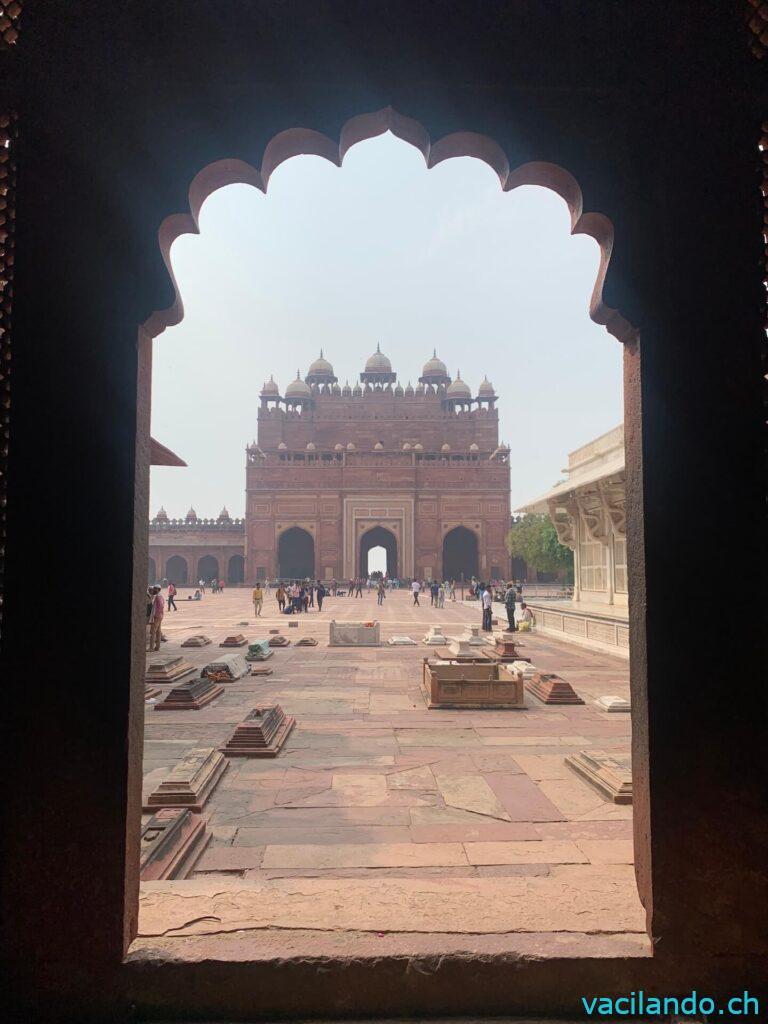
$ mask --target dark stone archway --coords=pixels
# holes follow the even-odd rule
[[[314,540],[309,532],[299,527],[293,527],[280,534],[278,546],[278,577],[284,579],[302,579],[315,577],[315,555]]]
[[[188,564],[185,558],[179,555],[173,555],[167,560],[165,570],[165,578],[177,585],[186,585],[188,582]]]
[[[196,582],[201,579],[207,584],[214,579],[219,579],[219,564],[218,559],[211,555],[204,555],[198,560],[197,576],[197,580],[192,582]]]
[[[237,554],[230,557],[227,569],[227,583],[230,585],[236,585],[244,583],[244,556]]]
[[[443,578],[457,580],[463,577],[466,581],[479,573],[478,543],[476,534],[471,530],[462,526],[458,526],[448,532],[444,537],[442,562],[443,568]]]
[[[368,556],[371,549],[377,547],[383,547],[386,552],[386,573],[390,578],[399,576],[398,563],[398,550],[397,539],[392,531],[382,526],[376,526],[365,532],[360,539],[358,574],[364,576],[368,575]]]

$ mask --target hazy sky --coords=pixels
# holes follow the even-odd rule
[[[202,209],[199,236],[182,236],[172,248],[172,259],[185,306],[184,322],[155,339],[152,434],[188,462],[188,468],[152,468],[151,513],[162,504],[171,516],[183,516],[192,504],[200,516],[216,516],[224,503],[238,517],[244,513],[245,445],[256,437],[258,397],[263,381],[273,374],[282,389],[324,349],[341,382],[355,383],[367,357],[381,344],[402,384],[415,383],[434,347],[454,377],[457,369],[474,391],[486,372],[499,394],[500,437],[511,445],[512,508],[541,494],[562,476],[567,452],[616,425],[622,417],[620,344],[588,318],[588,303],[598,264],[598,248],[591,238],[570,235],[567,207],[545,188],[523,187],[505,195],[490,167],[470,158],[450,160],[428,171],[419,151],[388,134],[353,147],[340,169],[317,157],[297,157],[280,166],[271,178],[267,195],[240,184],[212,194]]]

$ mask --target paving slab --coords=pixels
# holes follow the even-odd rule
[[[392,844],[324,845],[320,847],[289,845],[271,845],[266,848],[262,862],[263,868],[303,868],[392,867],[460,866],[468,864],[462,845],[434,843],[418,845],[410,843]]]

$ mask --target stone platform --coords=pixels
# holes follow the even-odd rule
[[[157,885],[199,886],[201,893],[247,892],[260,886],[267,923],[317,936],[361,934],[463,933],[471,943],[522,941],[531,929],[582,950],[597,942],[643,943],[643,918],[632,874],[632,807],[615,804],[565,764],[565,757],[594,749],[622,757],[630,744],[631,714],[607,714],[593,704],[601,695],[629,697],[627,662],[532,633],[520,638],[536,669],[568,679],[587,704],[548,706],[528,698],[528,710],[427,710],[420,688],[424,655],[436,656],[439,648],[388,645],[391,635],[422,637],[437,623],[447,637],[464,636],[480,619],[479,610],[448,601],[444,609],[412,608],[410,594],[393,592],[380,608],[373,592],[361,598],[327,598],[323,608],[298,617],[300,635],[320,640],[319,647],[287,646],[268,662],[272,676],[228,682],[218,702],[196,711],[148,712],[145,733],[145,793],[154,793],[178,761],[196,747],[222,747],[254,706],[278,703],[297,722],[276,759],[233,758],[202,809],[211,841],[185,882],[153,883],[153,901],[161,900]],[[177,652],[186,636],[204,633],[217,645],[250,610],[250,591],[246,588],[186,603],[164,620],[168,654]],[[330,621],[379,621],[381,646],[370,649],[326,647]],[[267,593],[257,636],[283,626],[272,591]],[[265,928],[261,912],[243,897],[244,927]],[[211,660],[208,648],[182,652],[198,671]],[[146,928],[154,935],[161,907],[155,901]],[[199,906],[181,900],[186,922],[198,915]],[[240,909],[231,921],[211,929],[236,928]],[[173,899],[163,912],[175,913]]]

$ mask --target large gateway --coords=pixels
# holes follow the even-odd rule
[[[486,378],[474,396],[459,374],[452,381],[443,362],[434,355],[424,367],[417,387],[399,385],[389,359],[378,349],[368,360],[357,384],[340,386],[331,364],[320,354],[303,380],[299,374],[282,393],[271,377],[260,393],[257,440],[247,448],[246,507],[246,580],[281,577],[348,578],[368,573],[368,555],[372,548],[384,548],[388,575],[404,578],[506,577],[510,570],[505,538],[509,523],[509,449],[499,444],[496,394]]]

